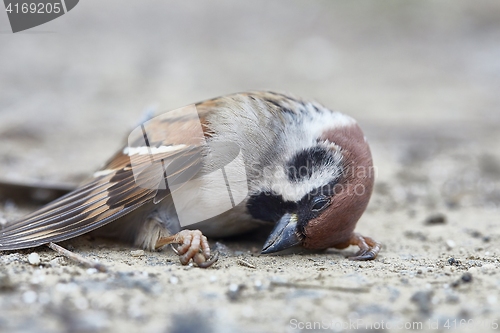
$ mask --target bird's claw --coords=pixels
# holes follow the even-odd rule
[[[217,261],[219,256],[219,252],[217,251],[216,250],[211,258],[206,258],[200,253],[197,254],[193,259],[197,266],[201,268],[207,268],[211,266]]]
[[[218,259],[219,252],[215,252],[211,258],[211,252],[207,238],[198,230],[183,230],[172,236],[167,237],[158,241],[157,246],[162,244],[164,245],[169,243],[172,244],[174,243],[179,244],[176,248],[172,246],[173,250],[179,257],[180,261],[183,265],[187,265],[192,260],[199,268],[207,268],[214,264]]]
[[[360,261],[372,260],[376,258],[381,248],[381,244],[369,237],[366,237],[356,233],[354,233],[350,240],[350,245],[356,245],[361,249],[354,256],[348,258],[351,260]]]

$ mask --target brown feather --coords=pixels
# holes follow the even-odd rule
[[[142,171],[138,178],[133,175],[131,157],[121,151],[114,155],[106,165],[82,186],[25,217],[6,226],[0,230],[0,250],[12,250],[37,246],[51,242],[62,241],[85,233],[105,225],[150,202],[157,204],[171,193],[168,188],[159,188],[161,183],[178,182],[195,177],[201,166],[201,154],[200,145],[205,139],[215,136],[207,122],[209,115],[222,107],[226,108],[231,107],[238,116],[248,119],[257,132],[269,119],[247,115],[239,103],[250,103],[255,110],[269,109],[273,117],[282,121],[286,114],[296,114],[304,112],[304,103],[292,97],[270,92],[252,92],[220,97],[195,104],[199,117],[183,115],[181,111],[168,112],[147,122],[147,136],[150,147],[185,145],[184,149],[153,155],[135,155],[133,160],[134,168]],[[155,162],[163,161],[173,164],[166,181],[159,163],[150,166],[152,156]],[[139,146],[143,138],[137,137],[135,143]],[[199,133],[200,121],[203,132]]]
[[[134,159],[134,167],[142,171],[138,179],[134,178],[130,157],[120,151],[100,170],[106,174],[94,177],[77,189],[39,209],[22,219],[9,224],[0,230],[0,250],[13,250],[37,246],[51,242],[61,241],[83,234],[100,227],[119,218],[154,199],[158,202],[170,194],[168,189],[158,190],[161,181],[165,182],[160,167],[150,167],[151,156],[145,155]],[[186,172],[190,174],[199,169],[200,159],[200,152],[187,144],[192,143],[199,143],[199,137],[189,136],[194,127],[190,123],[199,119],[192,119],[170,117],[168,122],[164,118],[160,121],[150,120],[148,127],[152,147],[185,144],[186,148],[178,151],[155,154],[154,160],[159,161],[163,160],[170,163],[180,157],[182,161],[178,171],[168,176],[175,178]]]

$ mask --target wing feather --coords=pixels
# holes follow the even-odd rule
[[[283,95],[267,92],[237,94],[213,99],[196,104],[199,118],[192,116],[183,116],[173,112],[166,118],[154,118],[147,123],[152,133],[148,131],[148,148],[155,147],[157,152],[154,157],[155,161],[167,162],[168,173],[156,163],[156,167],[151,167],[151,156],[137,151],[136,154],[123,150],[118,153],[99,171],[95,173],[93,178],[80,187],[23,218],[0,229],[0,250],[16,250],[69,239],[96,229],[127,214],[148,202],[158,203],[170,194],[169,185],[179,185],[195,176],[201,167],[201,156],[199,147],[200,137],[198,120],[200,121],[204,137],[209,138],[215,135],[207,122],[208,115],[222,107],[226,108],[239,103],[250,103],[257,109],[265,108],[265,103],[276,106],[274,112],[280,117],[281,113],[300,112],[294,106],[293,99]],[[134,171],[137,166],[142,171],[140,177],[136,179],[132,170],[131,155],[134,155]],[[236,107],[235,112],[244,117],[240,112],[244,109]],[[139,136],[135,141],[142,142]]]
[[[169,189],[160,187],[160,182],[168,184],[163,170],[158,163],[151,165],[151,159],[146,155],[134,160],[134,166],[142,170],[138,179],[134,178],[130,156],[119,151],[96,176],[80,187],[23,218],[6,226],[0,230],[0,250],[13,250],[38,246],[51,242],[56,242],[72,238],[96,229],[129,213],[146,203],[155,199],[155,204],[170,194]],[[163,160],[167,165],[178,159],[178,170],[167,177],[180,177],[184,179],[192,176],[193,170],[199,170],[201,162],[200,147],[187,146],[182,150],[162,153],[155,156],[155,160]],[[167,145],[169,142],[153,142],[157,145]],[[180,176],[187,171],[189,176]]]

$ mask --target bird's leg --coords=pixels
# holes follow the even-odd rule
[[[353,233],[349,241],[349,245],[356,245],[361,249],[353,257],[349,257],[350,260],[355,260],[360,261],[371,260],[375,259],[381,248],[381,244],[372,239],[373,238],[363,236],[357,233]]]
[[[191,259],[201,268],[205,268],[209,267],[217,261],[218,257],[218,252],[216,252],[210,260],[211,253],[207,238],[198,230],[183,230],[178,233],[170,236],[160,237],[154,246],[157,249],[168,244],[179,244],[175,252],[179,255],[180,260],[183,265],[187,265]]]

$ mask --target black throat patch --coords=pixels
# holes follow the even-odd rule
[[[253,218],[258,219],[265,221],[272,222],[276,222],[287,212],[295,211],[297,208],[297,204],[293,202],[288,202],[284,201],[281,195],[277,195],[269,192],[263,192],[250,196],[247,202],[247,207],[248,211]]]

